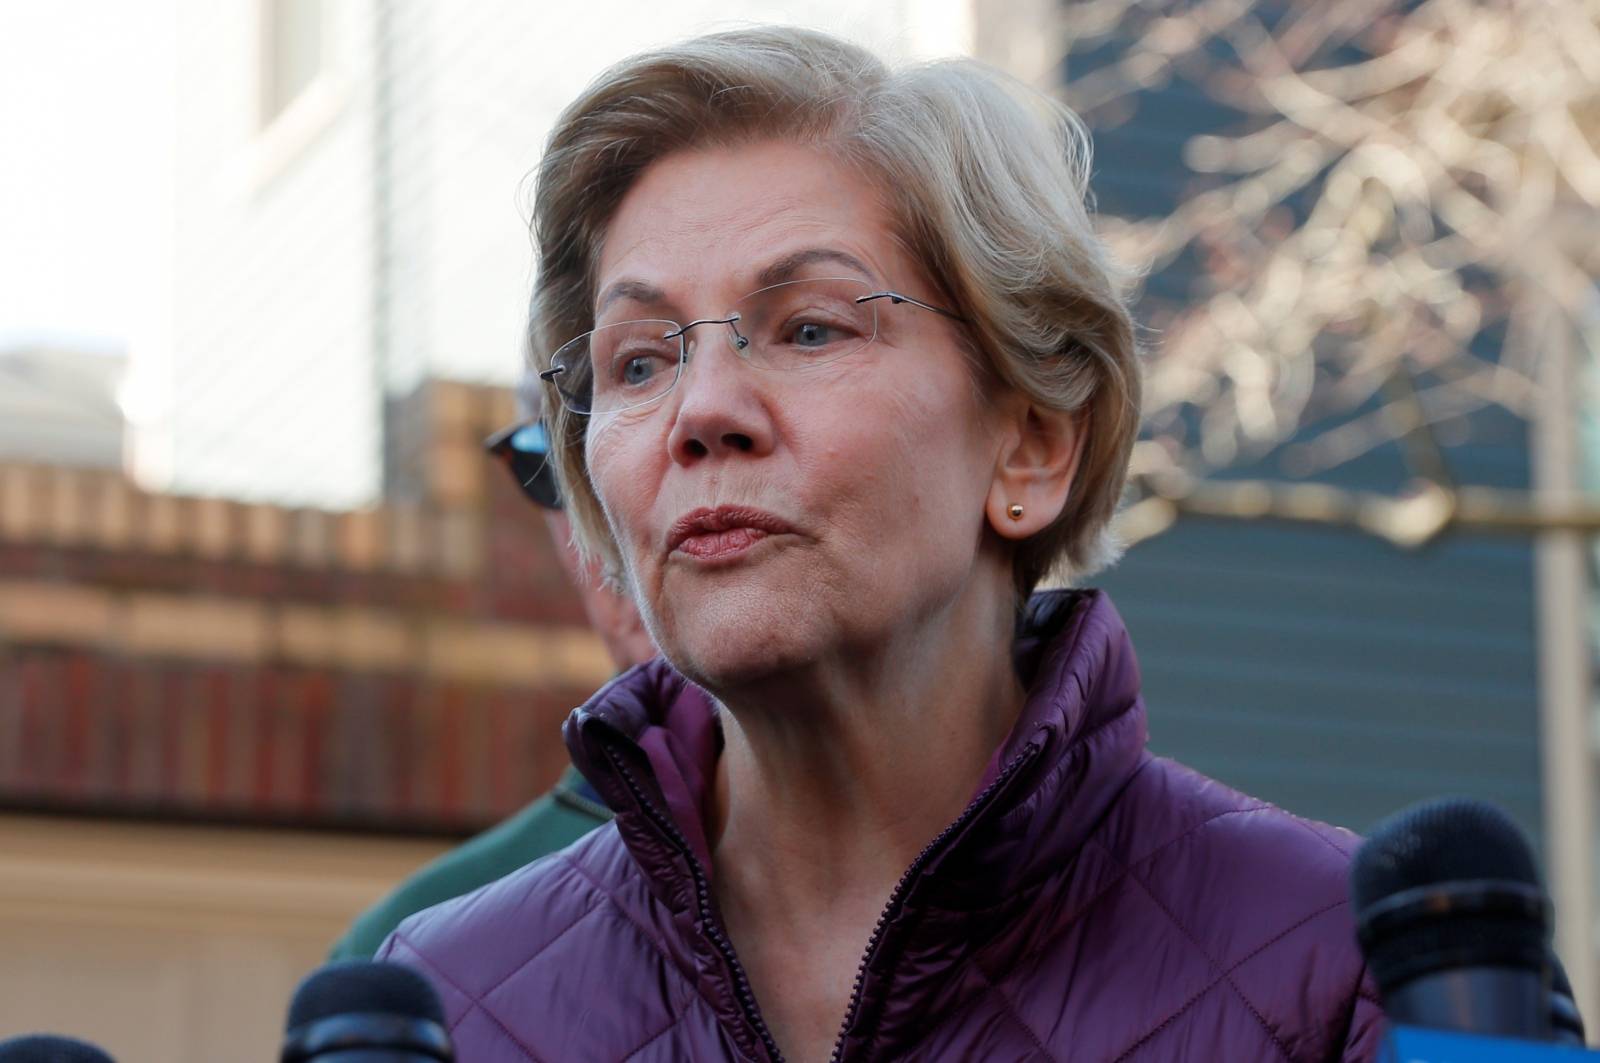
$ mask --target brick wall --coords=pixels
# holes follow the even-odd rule
[[[434,381],[402,405],[407,450],[390,503],[369,511],[336,513],[144,493],[116,473],[0,463],[0,806],[313,825],[458,831],[491,823],[547,787],[565,764],[559,721],[611,672],[605,650],[589,632],[537,511],[481,452],[481,438],[513,417],[507,391]]]

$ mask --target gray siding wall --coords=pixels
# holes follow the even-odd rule
[[[1531,556],[1521,544],[1459,540],[1413,555],[1353,533],[1250,524],[1189,522],[1139,546],[1096,582],[1109,591],[1129,626],[1140,657],[1151,721],[1151,747],[1241,789],[1304,815],[1361,830],[1406,803],[1441,794],[1467,794],[1500,802],[1532,833],[1540,828],[1540,801]]]

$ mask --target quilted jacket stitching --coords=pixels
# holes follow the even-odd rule
[[[1253,949],[1224,970],[1213,963],[1216,976],[1188,1001],[1140,1037],[1128,1051],[1134,1050],[1180,1016],[1209,991],[1244,964],[1313,920],[1346,904],[1345,900],[1341,899],[1308,914]],[[966,1010],[985,997],[991,994],[998,997],[1005,1013],[1023,1028],[1040,1052],[1048,1059],[1054,1059],[1034,1032],[1016,1013],[1014,1004],[1005,994],[998,982],[985,971],[979,962],[973,965],[987,987],[961,1006],[951,1017]],[[1358,973],[1357,992],[1352,995],[1351,1015],[1347,1027],[1346,1039],[1354,1026],[1354,1011],[1357,999],[1361,996],[1362,980]],[[1261,1020],[1266,1031],[1280,1050],[1284,1050],[1258,1012],[1255,1017]],[[1240,995],[1247,1007],[1256,1012],[1241,990]],[[1119,1059],[1127,1058],[1125,1053]]]
[[[1216,977],[1207,983],[1169,1015],[1137,1038],[1122,1052],[1115,1057],[1112,1063],[1122,1063],[1133,1056],[1141,1047],[1168,1027],[1189,1010],[1209,993],[1215,990],[1222,982],[1222,975],[1219,971]]]
[[[1172,1012],[1142,1034],[1122,1053],[1116,1057],[1116,1063],[1126,1059],[1141,1046],[1183,1015],[1210,991],[1218,986],[1232,972],[1306,924],[1326,913],[1344,905],[1346,901],[1340,900],[1307,915],[1284,930],[1256,947],[1225,970],[1215,967],[1216,975],[1199,990]],[[1267,1030],[1269,1037],[1272,1031]]]
[[[1348,904],[1347,899],[1340,899],[1307,914],[1251,950],[1226,968],[1225,973],[1230,974],[1266,950],[1317,918]]]
[[[1121,1063],[1128,1059],[1146,1043],[1173,1023],[1222,982],[1224,974],[1220,973],[1163,1020],[1148,1030],[1117,1056],[1113,1063]],[[1341,900],[1310,914],[1253,950],[1230,967],[1229,972],[1233,971],[1312,920],[1347,903]],[[1358,976],[1358,988],[1353,998],[1349,1022],[1342,1041],[1347,1050],[1355,1029],[1355,1019],[1361,998],[1376,1003],[1376,998],[1365,989],[1364,974]]]
[[[508,1028],[500,1019],[477,998],[468,992],[402,934],[398,929],[393,933],[392,942],[405,946],[408,952],[468,1001],[469,1005],[450,1027],[452,1033],[472,1011],[479,1010],[497,1026],[503,1034],[521,1049],[526,1057],[536,1063],[542,1063],[537,1054]],[[392,945],[382,958],[387,959],[393,952]]]
[[[1311,921],[1348,903],[1343,898],[1306,915],[1256,947],[1222,971],[1188,1000],[1141,1036],[1121,1054],[1117,1057],[1115,1063],[1121,1063],[1146,1042],[1179,1018],[1210,991],[1218,986],[1225,977]],[[1345,1035],[1346,1043],[1354,1027],[1355,1010],[1358,1005],[1353,997],[1350,1023]],[[1367,997],[1362,974],[1358,974],[1358,986],[1355,998]]]
[[[1329,837],[1310,823],[1292,813],[1283,813],[1291,820],[1310,833],[1344,859],[1349,860],[1352,852],[1342,849]]]
[[[628,921],[663,959],[665,965],[675,973],[687,989],[687,998],[697,999],[709,1009],[714,1017],[721,1015],[718,1004],[703,992],[698,981],[687,974],[667,948],[639,922],[608,886],[596,879],[591,871],[575,861],[567,852],[561,852],[560,857],[582,875],[596,890],[604,895],[607,903]],[[630,879],[644,879],[644,873],[631,859],[627,864]],[[660,903],[651,893],[645,903],[652,905]],[[613,833],[612,840],[617,844],[621,844],[620,835]],[[682,1014],[687,1015],[686,1007]]]
[[[1346,899],[1341,899],[1305,915],[1254,948],[1224,969],[1207,955],[1190,936],[1190,940],[1218,973],[1218,977],[1210,982],[1196,994],[1138,1039],[1118,1060],[1125,1059],[1127,1055],[1181,1015],[1209,990],[1225,979],[1257,1018],[1280,1051],[1289,1054],[1250,1000],[1231,979],[1232,972],[1313,920],[1348,903]],[[1211,817],[1160,847],[1156,852],[1162,851],[1170,844],[1193,833],[1201,827],[1234,812],[1272,810],[1272,806],[1260,805],[1245,809],[1231,810]],[[1181,923],[1177,921],[1143,881],[1132,875],[1130,866],[1123,869],[1141,885],[1174,924],[1188,936]],[[1079,911],[1074,921],[1123,877],[1119,875]],[[1105,843],[1096,838],[1091,839],[1115,862],[1116,856]],[[1155,854],[1151,853],[1135,863],[1142,864]],[[1358,982],[1358,993],[1362,992],[1365,983]]]
[[[527,967],[585,919],[601,910],[601,902],[598,902],[586,910],[526,958],[517,966],[479,994],[477,1000],[482,1001]]]
[[[1362,1000],[1360,991],[1362,982],[1364,981],[1365,967],[1357,971],[1355,991],[1351,994],[1348,1012],[1343,1025],[1343,1031],[1338,1042],[1347,1049],[1356,1030],[1356,1019]]]
[[[1123,881],[1128,872],[1128,866],[1118,859],[1110,847],[1096,836],[1105,827],[1101,826],[1085,840],[1085,844],[1092,842],[1109,856],[1118,867],[1118,872],[1072,913],[1064,918],[1058,927],[1015,961],[1015,966],[1020,966],[1051,948],[1103,899]],[[1140,857],[1134,864],[1142,864],[1160,855],[1171,845],[1183,840],[1215,820],[1242,813],[1269,810],[1271,806],[1261,804],[1237,809],[1229,809],[1209,816]],[[986,991],[974,995],[946,1015],[930,1032],[954,1021],[987,995]],[[1062,871],[1054,878],[1040,883],[1041,892],[1068,872]],[[1181,1006],[1179,1011],[1167,1017],[1162,1023],[1170,1021],[1182,1013]],[[1153,759],[1140,767],[1139,771],[1155,761]],[[1271,944],[1278,939],[1273,938],[1266,944]],[[1110,823],[1111,817],[1106,816],[1106,822]],[[1249,955],[1259,952],[1259,948]]]
[[[1127,876],[1141,887],[1167,918],[1184,936],[1199,954],[1217,971],[1262,1027],[1285,1060],[1293,1063],[1293,1056],[1266,1018],[1223,966],[1205,949],[1177,916],[1155,892],[1153,888],[1130,869]]]
[[[478,1004],[463,1013],[462,1019],[469,1017],[475,1012],[480,1013],[489,1019],[506,1039],[519,1051],[529,1063],[544,1063],[543,1058],[534,1053],[528,1045],[521,1040],[495,1016],[491,1010]]]
[[[608,838],[605,846],[579,847],[575,859],[584,861],[581,866],[569,857],[568,864],[574,869],[574,876],[532,876],[536,884],[550,885],[549,878],[566,879],[566,883],[556,882],[568,893],[586,883],[595,893],[590,899],[595,904],[594,911],[601,904],[609,904],[621,918],[616,919],[607,933],[608,938],[621,940],[625,946],[631,938],[631,948],[637,958],[648,959],[649,953],[644,946],[647,941],[651,949],[667,961],[654,977],[660,980],[655,984],[662,990],[670,988],[670,992],[660,994],[660,1002],[668,1004],[670,1010],[664,1013],[653,1007],[636,1017],[640,1019],[652,1013],[662,1017],[666,1025],[644,1040],[629,1055],[634,1057],[651,1050],[650,1045],[656,1045],[655,1051],[669,1054],[680,1044],[698,1043],[708,1035],[715,1036],[721,1023],[713,1021],[704,1029],[699,1020],[716,1018],[714,1005],[710,1005],[704,995],[709,988],[683,972],[689,969],[687,962],[697,941],[685,932],[689,928],[681,925],[686,915],[680,911],[672,911],[674,926],[662,926],[662,920],[671,908],[651,893],[646,895],[638,886],[644,876],[637,866],[625,861],[610,860],[620,848],[617,837]],[[1179,808],[1192,820],[1199,817],[1202,821],[1191,825],[1179,822],[1170,828],[1182,832],[1173,837],[1149,839],[1143,831],[1125,837],[1121,831],[1130,825],[1128,820],[1141,818],[1136,814],[1127,814],[1126,809],[1139,805],[1141,812],[1148,803],[1163,804],[1163,789],[1184,790],[1187,779],[1179,778],[1169,765],[1154,782],[1145,775],[1146,785],[1140,784],[1134,792],[1134,797],[1119,802],[1114,799],[1106,803],[1106,811],[1111,814],[1098,817],[1100,822],[1080,825],[1080,837],[1085,841],[1092,839],[1103,848],[1109,848],[1108,841],[1120,843],[1109,853],[1111,860],[1110,866],[1086,868],[1082,863],[1070,862],[1067,867],[1059,866],[1033,884],[1046,889],[1060,889],[1062,881],[1072,882],[1072,866],[1077,866],[1086,878],[1106,879],[1102,886],[1084,883],[1096,891],[1087,904],[1081,901],[1073,903],[1069,895],[1053,899],[1062,908],[1055,908],[1055,903],[1049,904],[1043,912],[1045,926],[1053,929],[1064,918],[1063,909],[1074,909],[1069,926],[1092,925],[1093,914],[1106,896],[1126,895],[1131,886],[1122,882],[1124,878],[1134,878],[1139,887],[1159,906],[1161,902],[1150,883],[1170,892],[1170,885],[1162,877],[1162,869],[1173,865],[1176,861],[1162,858],[1169,848],[1217,819],[1243,812],[1265,810],[1270,806],[1240,807],[1227,807],[1222,811],[1212,811],[1227,804],[1244,804],[1244,801],[1224,801],[1220,805],[1214,798],[1195,795],[1199,800],[1180,801]],[[1253,1043],[1258,1051],[1264,1042],[1259,1035],[1249,1035],[1250,1028],[1261,1029],[1270,1035],[1271,1030],[1252,1001],[1240,989],[1241,984],[1257,988],[1241,971],[1239,984],[1229,977],[1242,964],[1267,949],[1269,957],[1284,955],[1286,967],[1301,955],[1293,944],[1274,949],[1276,943],[1321,913],[1313,913],[1299,920],[1296,925],[1251,948],[1250,955],[1236,962],[1231,955],[1223,955],[1220,959],[1229,960],[1230,966],[1224,971],[1216,961],[1207,956],[1212,973],[1198,972],[1205,987],[1180,1009],[1148,1034],[1138,1039],[1132,1047],[1122,1050],[1107,1046],[1112,1051],[1121,1051],[1123,1057],[1138,1053],[1140,1046],[1150,1045],[1149,1038],[1163,1029],[1172,1030],[1171,1020],[1189,1009],[1226,978],[1234,991],[1200,1005],[1210,1011],[1214,1008],[1222,1015],[1232,1014],[1234,1018],[1232,1025],[1246,1046]],[[967,999],[959,1008],[970,1016],[975,1010],[1007,1025],[1015,1023],[1039,1049],[1038,1037],[1028,1025],[1021,1021],[1024,1014],[1030,1019],[1041,1016],[1035,1013],[1027,982],[1023,980],[1019,971],[1010,971],[1008,963],[999,963],[1000,980],[996,982],[989,971],[977,967],[978,957],[973,957],[974,979],[965,986]],[[1371,996],[1357,977],[1354,990],[1360,996],[1353,1010],[1342,1006],[1351,999],[1348,991],[1352,988],[1347,977],[1340,986],[1324,985],[1317,987],[1333,999],[1319,1027],[1316,1037],[1328,1036],[1341,1018],[1347,1020],[1346,1025],[1359,1025],[1357,1032],[1362,1039],[1369,1038],[1373,1013],[1371,1006],[1363,1002]],[[1325,919],[1321,925],[1300,932],[1300,940],[1320,941],[1322,937],[1330,935],[1342,925]],[[1093,669],[1087,673],[1076,670],[1059,678],[1085,698],[1085,684],[1094,674]],[[1116,789],[1119,793],[1135,781],[1152,760],[1148,753],[1144,753]],[[497,1039],[489,1023],[476,1023],[463,1015],[462,1037],[476,1028],[479,1037]],[[626,1039],[638,1041],[648,1029],[642,1022],[622,1023],[614,1033],[633,1033]],[[1157,923],[1157,927],[1165,925],[1187,934],[1187,930],[1178,921],[1174,911],[1188,912],[1179,907],[1168,912],[1162,905],[1165,918]],[[1004,952],[994,948],[983,948],[978,956],[988,953],[986,963],[992,968],[1010,952],[1010,946]],[[1239,1004],[1233,1002],[1240,1001],[1253,1012],[1260,1026],[1246,1020],[1240,1024]],[[1338,837],[1317,834],[1318,840],[1341,854]],[[463,998],[470,1006],[486,1012],[492,1021],[497,1021],[487,1008],[463,994]],[[707,1043],[706,1053],[718,1057],[729,1048],[724,1041],[721,1050]],[[1197,951],[1191,954],[1197,959],[1204,955],[1204,949],[1189,934],[1189,943]],[[1030,940],[1024,947],[1028,956],[1038,953],[1042,947]],[[711,1007],[713,1014],[701,1014],[695,1006],[697,999],[700,1003]],[[1152,844],[1155,848],[1133,859],[1130,850],[1142,849]],[[1273,993],[1265,992],[1261,997],[1275,1007],[1279,1002]],[[1314,853],[1291,845],[1306,859],[1315,861]],[[1052,941],[1056,943],[1070,939],[1070,934],[1052,934]],[[502,998],[506,996],[503,979],[493,991]],[[993,1015],[990,1008],[1005,1008],[1005,1019]],[[1068,745],[1075,745],[1079,739],[1090,736],[1056,736],[1070,739]],[[680,977],[670,978],[662,977],[665,968],[670,968]],[[1300,822],[1304,828],[1316,834],[1318,825]],[[1274,1045],[1280,1054],[1286,1054],[1283,1045],[1274,1038]],[[441,958],[454,959],[453,955],[441,946]],[[1166,930],[1164,935],[1175,945],[1173,930]],[[639,938],[627,933],[628,923],[638,932]],[[924,1033],[918,1040],[926,1046],[928,1034]],[[1107,727],[1116,722],[1115,718],[1103,722],[1102,726]],[[992,991],[998,1000],[984,1002]],[[1137,874],[1131,873],[1126,865],[1138,867]],[[689,1011],[694,1011],[694,1023],[689,1023]],[[1187,1026],[1181,1024],[1178,1028],[1180,1037]],[[949,1031],[950,1026],[940,1022],[941,1029]],[[896,966],[903,966],[906,961],[902,956]],[[597,932],[603,928],[591,924],[591,928]],[[919,1050],[909,1046],[907,1050],[914,1054]],[[511,1036],[502,1025],[503,1036]],[[430,939],[432,934],[422,934],[423,939]],[[1048,1030],[1048,1018],[1041,1021]],[[526,1054],[527,1047],[516,1041]],[[488,1041],[483,1047],[489,1047],[494,1041]],[[506,957],[515,963],[517,957]],[[534,919],[534,926],[543,920]],[[972,1001],[979,1001],[974,1009]],[[1150,1002],[1140,1008],[1144,1011]],[[414,944],[406,942],[413,950]]]
[[[1162,853],[1170,846],[1186,838],[1207,824],[1227,816],[1260,810],[1255,807],[1223,811],[1209,817],[1182,833],[1161,844],[1154,850],[1141,857],[1131,865],[1123,863],[1106,843],[1092,835],[1085,839],[1085,845],[1092,843],[1106,853],[1118,867],[1118,873],[1099,888],[1073,912],[1064,918],[1054,932],[1041,940],[1017,961],[1018,965],[1053,947],[1060,937],[1072,930],[1081,919],[1111,891],[1119,885],[1131,867],[1151,860]]]
[[[1208,816],[1161,843],[1154,849],[1132,860],[1124,861],[1118,858],[1114,850],[1097,836],[1099,832],[1087,839],[1098,845],[1118,863],[1130,869],[1147,863],[1165,852],[1174,845],[1188,838],[1218,820],[1230,816],[1275,811],[1275,807],[1265,803],[1258,803],[1247,806],[1227,809]]]
[[[1012,1020],[1027,1036],[1039,1053],[1051,1063],[1056,1063],[1055,1059],[1032,1028],[1017,1014],[1014,1004],[983,968],[981,964],[974,962],[974,968],[987,987],[986,991],[978,996],[992,995],[999,1000],[1002,1013]]]
[[[1109,890],[1115,886],[1122,876],[1119,874],[1117,878],[1109,882],[1072,915],[1058,933],[1053,935],[1042,944],[1024,955],[1024,959],[1030,958],[1042,950],[1047,944],[1052,943],[1086,912]],[[1159,846],[1140,860],[1148,859],[1164,850],[1168,844],[1178,841],[1214,818],[1244,811],[1251,811],[1268,806],[1262,805],[1249,808],[1228,810],[1211,817],[1182,834]],[[1075,744],[1080,750],[1096,737],[1104,732],[1111,726],[1124,720],[1127,714],[1119,713],[1080,737]],[[987,995],[986,990],[974,995],[951,1012],[942,1020],[929,1030],[928,1034],[945,1025]],[[1155,758],[1145,758],[1129,775],[1122,785],[1118,787],[1116,797],[1120,798],[1145,769],[1155,762]],[[1030,886],[1024,886],[1023,891],[1030,895],[1041,892],[1062,876],[1063,872],[1049,878],[1039,880]],[[1089,836],[1089,840],[1104,828],[1105,824],[1113,819],[1116,800],[1109,804],[1100,824],[1096,825]],[[976,910],[977,914],[1019,904],[1015,895],[986,908]],[[1040,785],[1044,785],[1059,772],[1064,770],[1078,758],[1074,755],[1063,759],[1067,762],[1056,767]],[[875,1022],[868,1040],[869,1045],[877,1035],[877,1023]],[[984,978],[990,989],[995,988],[985,973]],[[1037,1043],[1037,1039],[1029,1029],[1023,1025],[1030,1037]],[[921,914],[939,909],[931,906]],[[1079,681],[1080,695],[1083,691]]]
[[[666,964],[689,988],[690,992],[700,997],[715,1013],[717,1009],[716,1003],[698,991],[698,981],[687,973],[665,945],[643,925],[615,895],[613,891],[564,851],[559,856],[578,872],[592,887],[603,895],[607,903],[632,925],[662,958]],[[643,873],[632,860],[628,861],[630,877],[642,879]],[[652,904],[660,903],[651,893],[645,903]],[[619,836],[615,836],[616,844],[622,844]]]

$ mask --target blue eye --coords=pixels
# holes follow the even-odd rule
[[[624,383],[634,386],[644,383],[656,374],[658,367],[656,363],[660,360],[650,356],[637,356],[627,360],[622,367],[622,376]]]
[[[832,342],[834,330],[829,326],[819,323],[811,322],[801,324],[795,328],[793,335],[794,342],[798,345],[804,347],[820,347]]]

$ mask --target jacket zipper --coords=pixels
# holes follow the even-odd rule
[[[629,789],[635,801],[657,828],[663,832],[685,858],[695,885],[699,917],[707,936],[733,973],[736,998],[747,1021],[757,1033],[773,1063],[782,1063],[783,1057],[760,1012],[747,975],[731,943],[717,919],[704,869],[675,823],[650,802],[631,771],[611,749],[605,755]],[[904,902],[909,886],[921,873],[931,856],[949,837],[973,819],[990,801],[996,792],[1037,755],[1041,747],[1030,745],[1012,759],[990,784],[967,806],[963,813],[927,844],[901,877],[877,921],[864,952],[854,980],[851,999],[829,1063],[843,1063],[846,1036],[859,1015],[868,963]]]
[[[783,1057],[759,1010],[745,971],[716,916],[707,879],[701,865],[687,841],[670,817],[659,811],[647,797],[629,769],[612,750],[606,750],[607,757],[627,785],[635,801],[650,819],[675,845],[686,860],[695,884],[699,916],[708,938],[727,964],[734,977],[735,995],[746,1019],[758,1034],[772,1063],[781,1063]]]
[[[1029,745],[1008,763],[992,782],[972,801],[958,818],[951,823],[922,850],[900,879],[878,919],[858,967],[853,986],[851,999],[829,1063],[843,1063],[846,1040],[862,1006],[862,994],[870,958],[879,946],[890,924],[899,913],[911,883],[919,877],[931,857],[951,835],[960,829],[982,810],[997,791],[1041,750],[1038,745]]]

